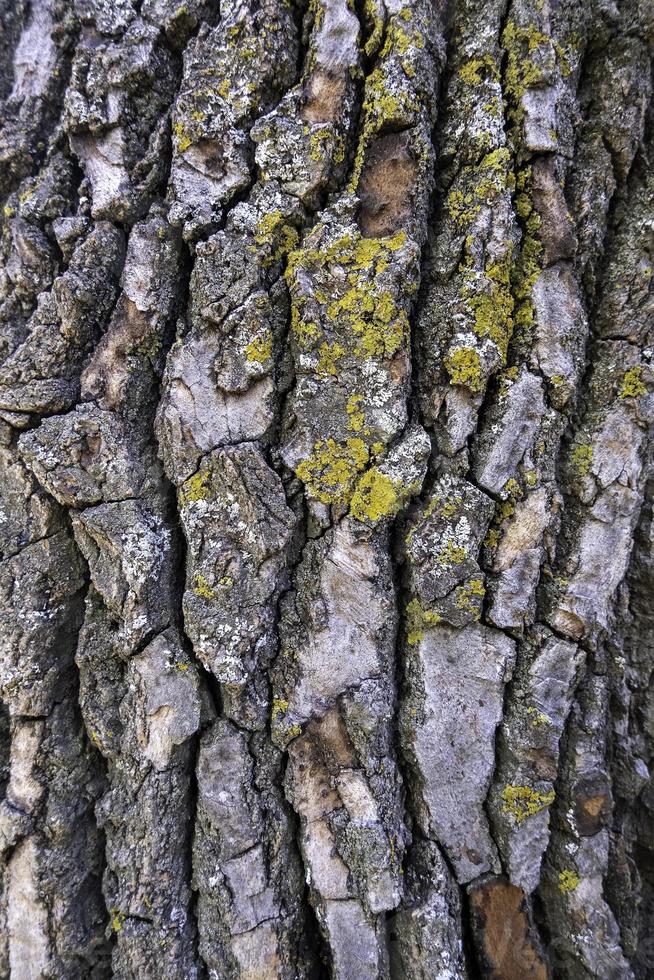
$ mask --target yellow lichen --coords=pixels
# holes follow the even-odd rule
[[[455,349],[444,358],[444,363],[453,384],[458,384],[466,386],[473,392],[483,391],[484,381],[481,370],[481,361],[479,355],[475,349],[468,347],[462,347]]]
[[[406,605],[405,616],[405,623],[407,644],[411,646],[416,646],[424,637],[425,628],[433,627],[441,622],[441,618],[436,612],[424,609],[421,604],[418,598],[414,598]]]
[[[560,872],[558,876],[558,888],[561,893],[566,893],[575,890],[580,883],[580,876],[575,872],[567,869]]]
[[[623,377],[620,389],[620,398],[624,399],[632,397],[637,398],[647,393],[647,389],[642,380],[642,369],[639,367],[634,367],[627,370]]]
[[[176,122],[173,126],[173,131],[175,136],[176,144],[178,152],[183,153],[189,148],[192,142],[191,138],[182,122]]]
[[[126,917],[125,914],[115,907],[111,909],[112,917],[111,923],[113,931],[117,933],[121,931],[123,926],[123,923]]]
[[[490,529],[488,532],[484,541],[485,546],[489,548],[493,548],[497,547],[500,539],[500,535],[498,530],[494,529]]]
[[[210,600],[216,598],[216,592],[210,587],[206,578],[201,574],[195,575],[193,591],[198,596]]]
[[[254,235],[255,242],[261,246],[269,246],[271,255],[264,261],[264,266],[268,266],[277,259],[286,257],[297,246],[299,239],[297,230],[286,223],[282,212],[278,209],[274,209],[262,216],[257,225]]]
[[[480,615],[480,604],[474,600],[485,597],[485,588],[481,579],[471,579],[464,585],[456,589],[456,607],[461,610],[472,614],[475,619],[479,619]]]
[[[346,411],[348,416],[348,429],[355,432],[359,432],[363,429],[365,421],[365,415],[360,406],[363,400],[363,396],[356,394],[352,394],[348,399],[346,407]]]
[[[267,331],[262,337],[256,337],[248,343],[245,349],[246,360],[250,363],[264,364],[270,359],[272,352],[273,340],[271,331]]]
[[[441,564],[448,564],[452,565],[457,564],[461,564],[465,559],[466,555],[465,550],[463,547],[455,545],[452,541],[447,541],[445,546],[438,555],[436,560]]]
[[[375,467],[371,467],[358,482],[352,497],[350,509],[351,515],[360,521],[367,520],[375,522],[383,517],[394,516],[400,509],[406,497],[401,485],[380,471]]]
[[[537,708],[531,706],[527,708],[527,713],[531,718],[532,727],[537,728],[551,723],[550,719],[546,714],[539,712]]]
[[[321,374],[335,376],[337,372],[338,363],[340,359],[345,353],[345,349],[339,343],[323,343],[318,350],[318,360],[317,371]]]
[[[593,449],[591,445],[587,444],[583,444],[576,447],[571,454],[571,463],[579,476],[583,477],[587,476],[590,472],[593,460]]]
[[[286,714],[289,704],[288,700],[279,698],[274,698],[272,708],[272,715],[271,718],[274,723],[278,716]]]
[[[502,812],[511,815],[518,824],[547,808],[553,803],[555,796],[555,790],[542,793],[527,786],[519,785],[507,785],[502,792],[503,805]]]
[[[352,437],[340,443],[331,438],[317,442],[310,457],[299,464],[296,471],[311,496],[325,504],[343,505],[349,503],[357,476],[365,468],[369,458],[369,451],[362,438]]]
[[[513,328],[513,318],[514,300],[511,292],[510,277],[510,253],[503,262],[490,262],[486,267],[485,272],[488,288],[472,290],[471,285],[464,286],[463,294],[473,312],[474,318],[473,330],[480,339],[490,338],[498,349],[504,362]]]
[[[311,321],[303,318],[307,302],[303,293],[296,288],[297,274],[300,269],[319,272],[334,262],[345,271],[347,287],[342,295],[330,302],[318,289],[312,298],[326,305],[324,319],[338,329],[344,343],[347,339],[346,327],[353,338],[356,346],[352,352],[365,357],[392,357],[408,338],[409,326],[405,310],[396,304],[390,291],[377,288],[376,277],[389,266],[389,254],[401,248],[406,240],[405,232],[379,239],[362,238],[357,232],[349,231],[325,249],[301,249],[290,253],[286,274],[293,302],[291,324],[293,334],[306,350],[321,337],[321,328],[313,320],[315,313],[312,305]]]
[[[480,84],[483,79],[486,75],[493,80],[497,80],[499,75],[498,69],[496,63],[488,53],[481,57],[468,60],[458,71],[458,75],[465,84],[475,85]]]
[[[180,499],[182,504],[186,504],[206,499],[211,496],[211,490],[209,484],[209,475],[206,471],[196,473],[185,481],[180,489]]]

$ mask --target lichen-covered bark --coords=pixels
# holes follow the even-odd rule
[[[0,0],[0,652],[0,975],[15,978],[148,978],[403,980],[645,978],[654,974],[654,792],[652,424],[654,406],[652,268],[654,214],[653,9],[649,0],[223,0]]]

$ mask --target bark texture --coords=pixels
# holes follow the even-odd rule
[[[15,980],[128,978],[242,980],[405,980],[645,978],[654,976],[654,665],[653,376],[654,125],[652,91],[654,4],[646,0],[222,0],[0,0],[0,453],[2,462],[0,596],[0,975]]]

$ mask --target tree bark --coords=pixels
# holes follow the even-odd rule
[[[651,0],[223,0],[2,0],[0,191],[3,201],[0,265],[1,642],[0,975],[13,978],[201,978],[255,980],[646,978],[654,975],[654,730],[652,261],[654,217]]]

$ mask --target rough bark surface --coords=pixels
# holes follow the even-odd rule
[[[0,0],[0,497],[0,975],[17,980],[72,978],[407,980],[645,978],[654,976],[654,522],[652,514],[654,147],[652,80],[654,4],[645,0],[186,0]]]

